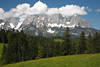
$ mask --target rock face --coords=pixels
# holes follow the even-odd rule
[[[51,27],[60,27],[58,28],[62,27],[66,27],[75,28],[73,27],[77,26],[88,28],[91,28],[91,25],[85,21],[86,20],[81,18],[81,17],[74,15],[76,16],[67,17],[63,17],[63,16],[59,14],[55,14],[53,15],[46,15],[34,16],[28,17],[28,18],[24,20],[23,25],[27,25],[30,24],[34,25],[38,27],[44,26]]]
[[[87,35],[91,33],[92,34],[96,32],[98,30],[93,29],[91,25],[92,24],[90,24],[84,19],[79,16],[76,15],[68,17],[64,17],[60,14],[48,15],[42,14],[44,15],[35,16],[31,16],[27,17],[24,21],[19,21],[19,20],[15,18],[11,18],[3,20],[1,18],[0,23],[0,28],[7,29],[13,29],[11,28],[18,30],[19,30],[23,29],[26,33],[30,33],[32,35],[36,35],[51,36],[62,36],[63,32],[65,32],[67,26],[68,27],[69,27],[71,31],[71,33],[75,35],[79,35],[80,33],[80,32],[84,31]]]

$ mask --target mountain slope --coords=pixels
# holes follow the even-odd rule
[[[2,66],[0,66],[1,67],[100,67],[100,59],[99,61],[100,57],[100,54],[87,54],[85,55],[78,55],[66,56],[56,57],[44,59],[36,60],[27,61],[14,64],[10,64]]]
[[[13,29],[13,28],[17,30],[21,30],[23,29],[26,33],[30,33],[32,35],[36,35],[51,36],[62,36],[63,32],[65,32],[67,26],[68,27],[69,27],[71,31],[72,34],[76,34],[79,35],[79,33],[83,30],[87,35],[91,33],[92,34],[95,32],[97,32],[97,30],[93,29],[92,28],[91,24],[90,24],[84,19],[77,15],[75,15],[67,17],[60,15],[62,14],[57,14],[49,15],[43,14],[41,15],[35,16],[31,16],[27,17],[24,21],[20,21],[20,20],[15,18],[11,18],[4,20],[0,20],[0,28],[7,29]],[[88,30],[86,31],[86,33],[84,29]]]

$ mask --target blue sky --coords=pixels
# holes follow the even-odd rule
[[[82,17],[86,19],[90,24],[92,24],[93,27],[97,29],[100,29],[100,10],[98,11],[95,10],[100,9],[100,0],[41,0],[42,2],[47,4],[48,8],[57,8],[67,5],[71,5],[71,4],[75,5],[79,5],[81,7],[82,6],[87,7],[93,11],[91,11],[87,10],[88,14],[83,16]],[[25,3],[29,3],[32,7],[38,0],[0,0],[0,8],[2,8],[6,11],[8,11],[12,8],[17,8],[15,7],[19,4]]]

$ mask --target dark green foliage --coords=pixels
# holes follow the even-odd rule
[[[63,55],[68,55],[72,54],[72,44],[70,32],[69,28],[68,27],[64,35],[64,36],[63,49]]]
[[[7,31],[2,29],[1,31],[0,29],[0,43],[7,43]]]
[[[100,33],[97,33],[96,31],[94,38],[93,36],[93,41],[92,41],[94,46],[93,46],[95,50],[94,49],[95,53],[100,53]]]
[[[0,60],[2,63],[0,64],[4,64],[5,62],[5,60],[2,60],[5,58],[6,60],[6,53],[7,47],[4,43],[3,45],[2,56],[0,59]]]
[[[94,36],[88,35],[90,36],[86,37],[84,32],[81,33],[79,38],[71,38],[71,36],[69,28],[67,28],[65,34],[64,32],[64,37],[57,38],[55,37],[48,38],[40,36],[32,36],[28,34],[26,34],[22,31],[18,32],[20,31],[12,30],[0,30],[0,43],[5,43],[3,44],[7,43],[7,45],[4,45],[2,52],[2,56],[0,62],[1,60],[3,64],[6,64],[18,62],[29,60],[43,58],[49,57],[60,56],[68,55],[77,54],[96,53],[100,53],[100,33],[96,33]]]
[[[87,53],[95,53],[95,49],[93,43],[93,36],[90,34],[89,33],[87,40],[87,44],[88,42],[87,47]]]
[[[87,44],[86,42],[85,33],[83,32],[81,32],[80,36],[79,49],[79,53],[81,54],[86,53],[87,47],[86,48]]]
[[[53,56],[59,56],[63,55],[62,50],[63,50],[62,46],[63,46],[61,42],[55,42],[54,45],[54,50],[53,48],[54,52],[53,50]]]
[[[29,47],[31,49],[27,50],[29,55],[30,60],[31,59],[35,59],[35,56],[36,58],[38,54],[38,50],[37,39],[34,39],[34,38],[30,36],[26,39],[28,39]]]

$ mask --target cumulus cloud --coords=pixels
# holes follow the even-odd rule
[[[47,12],[45,13],[49,15],[55,14],[58,14],[59,13],[59,9],[57,8],[48,8]]]
[[[88,13],[85,11],[85,7],[80,7],[76,5],[67,5],[64,7],[59,8],[60,13],[63,15],[67,16],[71,16],[75,14],[82,15],[86,15]]]
[[[4,11],[1,7],[0,10],[0,14],[4,13]]]
[[[35,10],[34,13],[35,11],[37,15],[38,14],[45,13],[45,12],[47,9],[47,5],[39,1],[31,8],[31,10]]]
[[[4,10],[1,8],[0,9],[0,18],[3,19]]]
[[[45,13],[50,15],[53,14],[62,14],[64,16],[71,16],[75,14],[82,15],[86,15],[88,13],[84,10],[87,9],[85,7],[81,7],[76,5],[68,5],[58,8],[48,8],[48,11]]]
[[[85,9],[87,9],[85,7],[81,7],[76,5],[68,5],[58,8],[48,8],[48,6],[44,3],[40,1],[36,2],[31,8],[30,5],[31,4],[26,3],[17,5],[16,8],[12,8],[12,9],[6,12],[1,8],[0,9],[0,20],[2,18],[17,17],[21,18],[21,20],[25,20],[23,19],[26,18],[28,16],[38,14],[46,14],[50,15],[55,14],[62,14],[64,16],[71,16],[75,14],[82,15],[86,15],[87,13]]]

